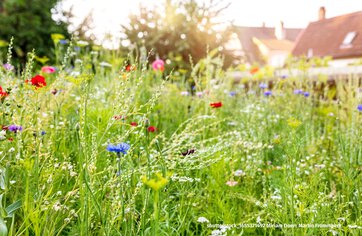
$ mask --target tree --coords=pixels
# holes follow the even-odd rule
[[[64,9],[62,13],[64,15],[59,19],[63,22],[68,26],[68,31],[74,36],[78,39],[91,43],[96,40],[96,37],[93,32],[94,28],[93,10],[88,13],[82,20],[79,24],[74,23],[78,20],[76,15],[74,13],[74,5],[73,5],[68,9]]]
[[[155,54],[151,55],[150,60],[154,60],[157,56],[164,60],[168,58],[177,62],[178,67],[182,61],[187,63],[181,66],[186,69],[191,56],[194,63],[205,57],[208,49],[218,48],[220,53],[227,56],[223,46],[229,39],[232,32],[230,24],[223,22],[218,22],[220,15],[230,4],[221,6],[220,1],[216,3],[212,0],[207,4],[200,5],[197,0],[187,0],[183,1],[179,0],[166,0],[163,6],[164,10],[154,7],[150,9],[140,6],[139,13],[129,15],[129,24],[121,26],[126,40],[137,48],[145,47],[147,51],[154,50]]]
[[[0,3],[0,39],[3,40],[9,41],[11,37],[14,37],[15,54],[13,55],[23,63],[24,63],[26,57],[26,53],[35,49],[37,55],[42,56],[53,57],[53,51],[54,44],[50,35],[56,33],[68,36],[67,27],[63,22],[55,22],[52,18],[52,14],[62,14],[54,8],[57,4],[57,0],[34,0],[30,1],[26,0],[2,0]]]

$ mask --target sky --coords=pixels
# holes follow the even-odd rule
[[[318,11],[321,6],[326,7],[326,16],[327,18],[358,11],[362,11],[362,0],[224,0],[225,3],[229,2],[232,4],[224,12],[223,18],[234,22],[235,25],[246,26],[261,26],[263,22],[267,27],[274,27],[278,22],[283,21],[285,27],[290,27],[305,28],[309,22],[314,21],[318,19]],[[93,14],[95,27],[94,31],[97,37],[101,38],[106,34],[111,34],[116,38],[120,36],[120,25],[127,22],[127,17],[131,12],[136,12],[140,3],[147,6],[161,5],[164,0],[85,0],[63,0],[63,8],[66,9],[73,5],[73,9],[76,16],[80,20],[86,16],[89,12],[93,10]],[[202,2],[209,0],[198,0]]]

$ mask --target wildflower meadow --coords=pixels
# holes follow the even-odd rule
[[[167,60],[158,59],[152,63],[147,62],[148,51],[136,58],[127,57],[58,36],[54,38],[56,60],[51,65],[33,52],[28,53],[26,66],[22,69],[12,62],[13,43],[9,45],[8,54],[4,55],[0,70],[0,225],[0,235],[271,235],[360,235],[362,224],[361,204],[362,200],[361,166],[362,162],[362,93],[360,76],[352,74],[335,78],[331,83],[325,75],[311,76],[301,67],[303,73],[278,75],[271,67],[243,69],[245,76],[237,80],[222,65],[222,59],[212,53],[192,66],[188,74],[173,68]]]

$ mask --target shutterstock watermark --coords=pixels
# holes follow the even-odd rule
[[[207,227],[210,228],[261,228],[327,228],[332,229],[336,228],[340,228],[343,226],[340,224],[284,224],[264,223],[240,223],[238,224],[208,224]]]

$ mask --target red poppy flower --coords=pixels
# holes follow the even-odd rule
[[[253,67],[250,69],[250,73],[253,74],[257,73],[259,70],[259,68],[257,67]]]
[[[9,95],[8,94],[8,93],[3,90],[1,86],[0,87],[0,99],[4,98]]]
[[[136,70],[136,67],[133,65],[129,65],[131,64],[127,65],[125,69],[127,72],[134,71]]]
[[[136,127],[138,125],[137,122],[131,122],[130,125]]]
[[[210,106],[213,108],[217,108],[222,107],[222,102],[216,102],[214,103],[210,103]]]
[[[31,84],[37,87],[38,88],[45,86],[46,86],[46,82],[44,77],[40,75],[37,75],[30,80]],[[24,81],[27,83],[29,83],[29,80]]]
[[[153,126],[150,126],[147,128],[148,132],[152,132],[152,133],[156,131],[157,129],[157,128]]]

